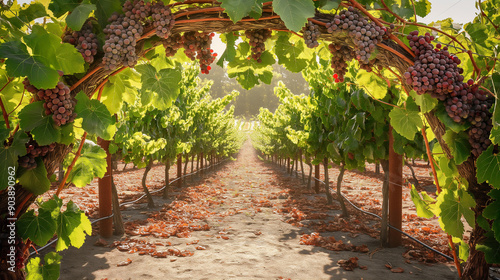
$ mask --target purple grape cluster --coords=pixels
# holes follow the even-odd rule
[[[26,145],[27,154],[21,157],[19,157],[18,162],[19,166],[24,168],[28,170],[35,169],[37,166],[35,159],[39,157],[44,157],[47,153],[52,152],[55,148],[56,144],[54,143],[44,146],[39,146],[38,143],[31,138]]]
[[[252,54],[252,58],[258,62],[258,63],[262,63],[261,56],[262,54],[265,50],[265,41],[272,36],[272,31],[268,29],[252,29],[250,30],[246,30],[245,32],[245,36],[249,39],[249,43],[251,47]]]
[[[94,60],[95,55],[97,54],[98,42],[97,36],[93,32],[93,26],[91,21],[87,21],[82,27],[80,31],[68,31],[64,34],[63,38],[63,42],[69,43],[75,46],[82,55],[84,59],[87,63],[91,64]]]
[[[71,98],[70,91],[69,87],[60,81],[55,88],[51,89],[38,89],[29,83],[29,81],[26,77],[24,81],[23,80],[24,88],[29,92],[35,94],[35,101],[44,101],[43,105],[45,110],[45,115],[51,115],[56,125],[61,126],[73,122],[76,117],[76,113],[73,112],[76,102]]]
[[[326,24],[327,32],[331,33],[338,32],[348,32],[349,37],[352,41],[354,46],[353,50],[355,54],[354,58],[358,60],[363,69],[370,69],[372,64],[370,59],[371,55],[376,48],[376,45],[381,42],[386,34],[386,30],[373,23],[369,22],[367,18],[363,17],[354,7],[350,7],[346,10],[342,10],[339,14],[334,16],[332,21]],[[346,62],[351,60],[346,58]],[[336,73],[342,77],[341,73]]]
[[[163,40],[163,45],[165,49],[166,58],[167,57],[171,57],[173,56],[178,52],[176,51],[184,46],[183,40],[183,36],[179,34],[174,34]]]
[[[355,58],[355,52],[349,47],[334,43],[329,44],[329,50],[332,54],[331,63],[332,70],[333,68],[335,72],[334,76],[335,82],[344,82],[344,76],[347,71],[347,66],[348,66],[347,62]]]
[[[457,56],[450,54],[447,47],[443,47],[438,43],[435,47],[431,42],[435,38],[428,33],[424,35],[419,35],[418,31],[413,31],[407,37],[410,46],[415,54],[414,62],[414,66],[410,66],[404,74],[407,84],[411,85],[418,94],[422,94],[427,93],[443,102],[450,118],[457,123],[470,122],[472,126],[468,131],[469,137],[469,141],[472,147],[472,152],[475,156],[479,156],[491,143],[489,136],[492,126],[490,109],[494,102],[493,97],[489,95],[484,91],[479,89],[472,79],[464,83],[463,69],[457,66],[462,62]]]
[[[303,37],[306,44],[309,48],[314,48],[318,46],[319,46],[318,39],[321,33],[320,33],[318,25],[315,24],[310,21],[309,21],[303,29]]]
[[[153,5],[152,10],[152,15],[153,25],[156,30],[156,35],[161,38],[168,38],[175,22],[175,21],[172,15],[170,7],[164,5],[163,2],[159,1]]]
[[[216,35],[213,33],[199,32],[195,31],[185,32],[183,38],[183,45],[185,50],[185,54],[192,60],[199,59],[200,66],[202,74],[208,74],[211,69],[210,64],[214,61],[217,54],[210,48],[211,46],[212,38]]]
[[[142,1],[136,1],[132,2],[129,0],[124,3],[123,10],[124,14],[114,14],[107,20],[110,22],[103,31],[106,35],[106,40],[103,47],[104,55],[102,62],[105,70],[113,70],[117,69],[118,65],[122,64],[129,67],[133,67],[137,64],[138,57],[135,51],[135,47],[138,39],[140,39],[144,30],[143,24],[151,14],[151,2],[145,3]]]

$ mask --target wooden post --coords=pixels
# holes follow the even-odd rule
[[[204,158],[203,151],[200,155],[200,174],[202,174],[205,172],[203,171],[204,165]]]
[[[182,154],[178,154],[177,157],[177,177],[179,178],[177,183],[179,187],[182,187],[182,178],[181,180],[182,174]]]
[[[318,164],[319,165],[315,165],[315,175],[314,175],[317,180],[315,180],[315,184],[314,189],[316,194],[317,192],[317,195],[320,191],[320,181],[319,183],[320,175],[320,165]]]
[[[108,216],[112,214],[112,176],[111,155],[109,152],[109,147],[110,141],[108,141],[98,138],[98,143],[102,149],[103,148],[106,153],[106,158],[107,166],[105,175],[101,178],[98,179],[99,208],[99,217],[104,217]],[[113,234],[113,219],[110,218],[99,221],[99,233],[102,237],[107,238],[111,237]]]
[[[402,229],[402,192],[403,178],[402,174],[403,168],[403,157],[395,152],[393,148],[394,140],[392,133],[392,128],[390,125],[389,130],[389,224],[398,229]],[[393,229],[389,229],[389,247],[396,247],[402,245],[402,237],[401,233]]]

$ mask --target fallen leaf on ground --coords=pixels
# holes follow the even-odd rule
[[[391,272],[396,273],[403,273],[404,271],[404,269],[399,267],[397,268],[395,268],[391,269]]]
[[[118,268],[120,266],[126,266],[130,264],[131,262],[132,264],[132,260],[128,258],[127,259],[126,261],[123,261],[117,264]]]

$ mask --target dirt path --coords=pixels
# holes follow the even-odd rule
[[[61,279],[282,279],[279,277],[296,279],[457,279],[455,269],[449,264],[426,264],[403,258],[404,248],[380,249],[378,240],[365,234],[338,231],[321,233],[325,238],[334,237],[335,243],[352,249],[335,251],[316,246],[300,245],[302,234],[311,234],[319,225],[334,221],[347,223],[338,217],[340,212],[336,208],[323,205],[324,197],[296,190],[304,188],[297,179],[288,176],[274,166],[260,161],[248,141],[235,161],[224,164],[215,172],[183,189],[174,189],[172,200],[164,200],[159,196],[154,198],[158,209],[147,209],[144,204],[136,204],[122,212],[127,223],[128,235],[108,240],[110,245],[115,241],[116,246],[95,246],[98,236],[91,236],[81,249],[70,249],[63,252]],[[356,256],[360,267],[348,272],[337,264],[339,260],[346,260]],[[385,265],[403,269],[403,273],[393,273]],[[368,249],[351,251],[355,246],[366,245]],[[127,259],[131,261],[127,266],[116,266]],[[193,254],[187,257],[172,256],[172,254]]]

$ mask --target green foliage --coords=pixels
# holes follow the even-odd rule
[[[20,169],[21,176],[19,178],[19,183],[26,189],[30,191],[35,195],[39,195],[44,193],[49,190],[51,184],[48,178],[46,169],[41,158],[36,158],[37,167],[33,169],[22,172]]]
[[[66,18],[66,22],[68,27],[72,29],[72,30],[79,31],[89,16],[91,12],[95,10],[96,8],[95,4],[91,4],[87,1],[83,1],[80,5],[73,9],[71,13]]]
[[[82,149],[80,157],[77,160],[68,178],[68,181],[73,183],[77,187],[83,187],[90,183],[93,179],[97,177],[102,178],[105,174],[107,165],[106,160],[106,153],[101,147],[87,143],[85,143]]]
[[[414,203],[416,207],[417,213],[418,216],[426,218],[430,218],[434,217],[432,206],[435,201],[432,197],[431,197],[424,191],[419,194],[417,190],[416,191],[415,186],[412,186],[411,193],[410,191],[411,198]]]
[[[500,166],[500,154],[497,152],[495,152],[495,148],[492,144],[487,150],[483,151],[481,155],[477,159],[477,164],[476,162],[477,170],[477,178],[479,183],[486,182],[490,184],[496,188],[500,188],[500,178],[499,174]]]
[[[484,217],[493,221],[492,224],[491,229],[494,233],[495,238],[500,244],[500,190],[498,189],[493,189],[488,194],[494,201],[492,202],[484,209],[483,214]]]
[[[34,140],[36,140],[39,145],[48,145],[55,142],[59,142],[61,138],[61,131],[55,124],[53,119],[51,115],[49,116],[45,115],[45,110],[43,106],[43,101],[38,101],[25,106],[19,113],[20,122],[19,123],[21,129],[27,132],[30,132]]]
[[[471,153],[471,149],[467,134],[464,132],[456,133],[450,130],[445,133],[443,138],[449,147],[454,158],[454,160],[457,165],[461,164],[468,159]]]
[[[225,11],[234,23],[239,21],[246,16],[256,8],[260,7],[262,10],[262,3],[258,0],[221,0],[221,7],[225,9]]]
[[[25,146],[25,144],[29,141],[29,137],[24,132],[18,131],[14,136],[11,146],[4,146],[0,147],[0,162],[3,162],[0,166],[0,190],[6,189],[9,185],[9,181],[15,181],[13,177],[17,171],[18,163],[18,156],[24,156],[27,152]],[[8,177],[11,176],[11,178]]]
[[[312,0],[273,0],[273,6],[274,10],[281,18],[284,22],[287,28],[293,31],[297,32],[301,30],[303,26],[307,23],[307,19],[314,16],[315,8],[314,4]]]
[[[461,189],[454,190],[444,189],[439,195],[437,199],[435,213],[439,218],[440,225],[446,232],[455,237],[461,238],[464,232],[464,226],[461,220],[462,216],[463,216],[472,228],[475,224],[474,213],[471,209],[476,205],[473,197],[465,191]]]
[[[60,273],[60,264],[62,257],[58,253],[54,252],[50,252],[44,256],[44,264],[41,264],[41,261],[39,257],[31,258],[26,267],[26,273],[27,271],[26,280],[55,280],[59,279]]]
[[[141,93],[141,102],[146,105],[150,104],[159,109],[164,110],[170,107],[172,102],[176,97],[179,92],[179,83],[181,79],[181,72],[179,68],[173,69],[164,69],[157,71],[156,68],[148,64],[136,66],[137,71],[141,72],[141,80],[142,84]]]
[[[394,107],[389,114],[392,126],[397,133],[405,137],[410,140],[414,139],[416,133],[423,127],[423,123],[420,116],[418,112],[398,107]]]
[[[111,115],[105,105],[98,100],[91,100],[82,92],[77,94],[76,98],[78,101],[76,106],[75,111],[78,117],[83,119],[82,128],[89,133],[97,136],[103,139],[107,140],[111,140],[116,130],[115,119]]]

